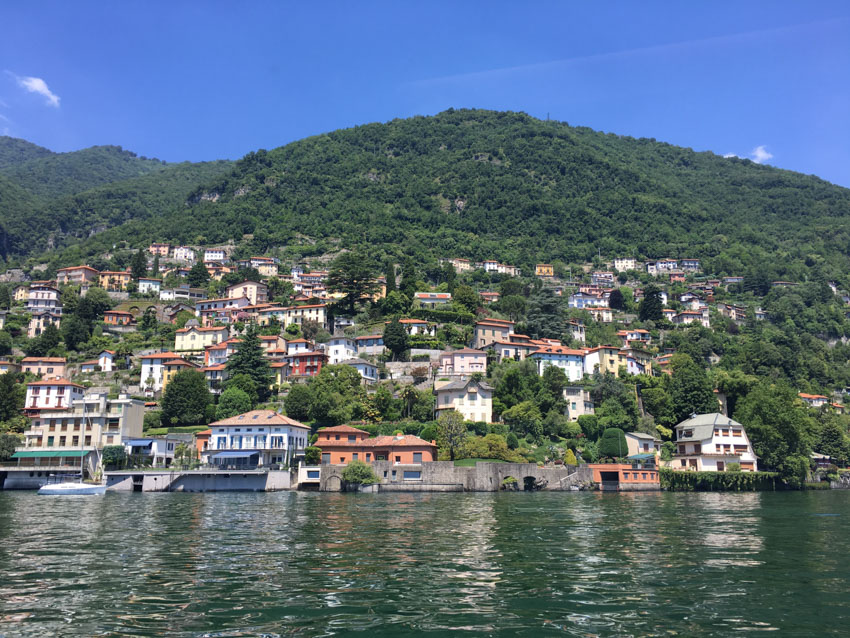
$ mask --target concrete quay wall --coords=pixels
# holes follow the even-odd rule
[[[479,463],[470,467],[456,467],[452,461],[442,461],[411,465],[395,464],[385,461],[376,461],[371,465],[379,480],[379,491],[492,492],[503,490],[503,482],[509,477],[516,479],[516,487],[522,491],[526,486],[541,490],[568,490],[578,488],[589,488],[592,484],[592,471],[585,466],[580,467],[560,466],[542,468],[530,463]],[[322,465],[319,491],[339,491],[343,489],[342,473],[346,467],[334,465]]]
[[[289,471],[254,471],[236,472],[192,470],[188,471],[152,471],[138,472],[128,471],[106,472],[107,491],[176,492],[260,491],[270,491],[287,490],[291,488],[291,480]]]

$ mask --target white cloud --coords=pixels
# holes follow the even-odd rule
[[[756,163],[760,164],[765,162],[773,158],[773,154],[767,151],[765,145],[759,145],[753,149],[750,155],[751,159]]]
[[[60,104],[60,97],[54,93],[49,89],[47,84],[42,78],[32,77],[22,77],[12,74],[15,78],[19,86],[30,92],[39,94],[46,98],[46,104],[58,108]]]

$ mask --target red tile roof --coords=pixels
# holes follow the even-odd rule
[[[72,386],[80,388],[84,388],[84,386],[77,384],[72,382],[67,379],[60,378],[56,378],[56,379],[31,382],[26,385],[31,386]]]
[[[248,412],[211,423],[211,427],[220,426],[245,425],[287,425],[304,428],[309,430],[309,427],[295,420],[271,410],[254,410]]]

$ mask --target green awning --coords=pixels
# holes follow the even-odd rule
[[[45,450],[39,451],[34,450],[32,451],[26,450],[28,451],[16,451],[12,456],[13,459],[26,458],[54,458],[61,457],[72,458],[77,458],[88,455],[89,451],[80,450],[68,451]]]

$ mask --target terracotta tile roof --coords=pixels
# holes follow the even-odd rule
[[[180,355],[170,351],[168,352],[154,353],[140,357],[140,359],[179,359]]]
[[[560,355],[585,356],[585,351],[568,348],[564,346],[545,346],[530,354],[531,357],[537,354],[553,354]]]
[[[355,428],[351,426],[347,425],[339,425],[330,427],[320,428],[316,433],[359,433],[368,435],[369,433],[363,430]]]
[[[829,398],[823,395],[819,395],[803,393],[799,393],[799,397],[806,399],[822,399],[827,400],[825,399]]]
[[[181,358],[165,361],[164,365],[169,366],[179,365],[193,367],[198,367],[194,364]]]
[[[72,382],[67,379],[61,378],[55,378],[57,379],[46,380],[31,382],[26,385],[31,386],[72,386],[80,388],[84,388],[84,386],[77,384]]]
[[[66,359],[63,357],[24,357],[21,362],[22,364],[42,362],[45,363],[66,363]]]
[[[309,430],[309,427],[295,420],[271,410],[254,410],[248,412],[211,423],[211,427],[220,426],[253,425],[288,425],[303,428]]]

